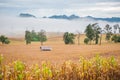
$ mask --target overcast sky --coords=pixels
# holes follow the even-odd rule
[[[87,15],[98,17],[120,17],[120,0],[0,0],[0,14],[3,15],[12,15],[16,16],[20,14],[21,13],[30,13],[38,17],[54,15],[55,14],[62,14],[60,15],[64,14],[68,15],[75,14],[81,16],[89,16]]]

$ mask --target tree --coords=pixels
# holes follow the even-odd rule
[[[114,33],[115,35],[118,28],[119,30],[119,26],[120,25],[116,24],[112,27],[114,27]]]
[[[3,35],[1,35],[0,38],[0,42],[2,42],[2,44],[9,44],[10,42],[10,40],[6,37]]]
[[[112,34],[112,26],[111,28],[109,24],[107,24],[104,29],[105,29],[106,33],[106,40],[109,41],[110,41]]]
[[[26,44],[31,44],[31,35],[30,31],[26,30],[25,32],[25,36]]]
[[[77,36],[78,41],[78,45],[80,45],[80,37],[81,33],[78,31],[77,30],[78,35]]]
[[[94,38],[95,36],[94,31],[91,24],[90,24],[86,27],[85,31],[86,35],[90,42],[91,45],[91,42]]]
[[[41,30],[38,34],[39,35],[39,39],[41,43],[42,46],[43,44],[43,42],[47,41],[46,33],[45,30]]]
[[[39,41],[39,37],[38,33],[36,33],[33,29],[31,32],[31,41]]]
[[[100,32],[100,41],[99,45],[101,45],[102,37],[102,33],[105,31],[101,29]]]
[[[118,26],[119,33],[120,35],[120,26]]]
[[[63,38],[63,39],[66,45],[67,44],[74,44],[75,35],[73,33],[65,32]]]
[[[92,24],[92,26],[94,31],[95,43],[96,44],[98,44],[99,36],[100,38],[99,34],[101,33],[101,29],[98,24],[99,23],[96,23]]]

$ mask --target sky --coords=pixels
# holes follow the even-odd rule
[[[86,16],[90,15],[88,16],[101,17],[120,17],[120,0],[0,0],[0,15],[6,15],[6,16],[8,15],[17,16],[21,13],[29,13],[34,15],[38,17],[49,16],[57,14],[55,15],[61,15],[65,14],[68,15],[75,14],[79,16]]]
[[[110,24],[110,26],[112,26],[116,24],[119,24],[120,26],[120,22],[116,23],[117,22],[98,21],[86,19],[72,20],[58,20],[54,19],[42,18],[41,17],[45,16],[60,15],[64,15],[62,14],[68,15],[68,16],[73,14],[77,15],[81,17],[87,16],[100,17],[120,17],[120,0],[0,0],[0,35],[4,35],[14,37],[12,36],[18,37],[23,36],[24,38],[25,31],[26,29],[31,31],[32,30],[39,31],[42,29],[43,29],[47,32],[74,32],[79,31],[83,33],[85,29],[88,24],[97,23],[99,23],[99,26],[103,29],[106,24]],[[27,13],[35,15],[38,18],[24,18],[18,17],[20,13]]]

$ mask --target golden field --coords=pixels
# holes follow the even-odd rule
[[[52,51],[40,51],[40,42],[32,42],[31,44],[27,45],[26,45],[24,40],[23,38],[19,39],[11,38],[11,43],[8,45],[2,45],[0,42],[0,54],[3,54],[4,58],[4,63],[6,64],[13,61],[18,60],[22,61],[29,65],[31,65],[36,63],[40,64],[43,61],[48,61],[55,64],[60,64],[66,61],[70,60],[77,63],[81,55],[87,58],[90,58],[96,55],[96,54],[100,54],[100,55],[105,57],[114,56],[120,61],[120,43],[116,43],[110,42],[105,41],[105,35],[103,36],[102,41],[102,45],[97,45],[91,44],[93,45],[87,45],[83,43],[83,41],[85,37],[85,35],[81,35],[80,40],[80,45],[77,45],[77,37],[75,40],[75,44],[73,45],[65,45],[61,36],[55,37],[49,37],[47,42],[44,43],[45,46],[49,46],[52,47]]]

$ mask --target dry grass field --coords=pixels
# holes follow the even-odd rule
[[[5,59],[4,60],[5,64],[6,64],[15,60],[20,60],[28,64],[29,65],[37,63],[39,64],[40,63],[43,61],[50,61],[52,63],[56,64],[60,64],[64,62],[64,61],[71,60],[74,62],[78,62],[78,61],[81,55],[87,58],[90,58],[96,55],[97,54],[101,54],[99,55],[107,57],[110,56],[115,56],[116,59],[117,57],[120,62],[120,45],[118,42],[117,44],[113,43],[109,43],[104,40],[104,36],[103,35],[102,45],[93,45],[95,44],[89,45],[85,45],[83,42],[84,37],[85,39],[85,35],[81,35],[80,41],[80,45],[77,45],[77,40],[76,38],[75,41],[76,43],[73,45],[65,45],[62,39],[62,37],[55,37],[49,38],[47,42],[44,43],[45,46],[50,46],[52,47],[52,51],[40,51],[40,42],[33,42],[29,45],[26,45],[24,39],[16,39],[12,38],[11,40],[11,44],[7,45],[2,45],[0,42],[0,54],[3,54]]]

